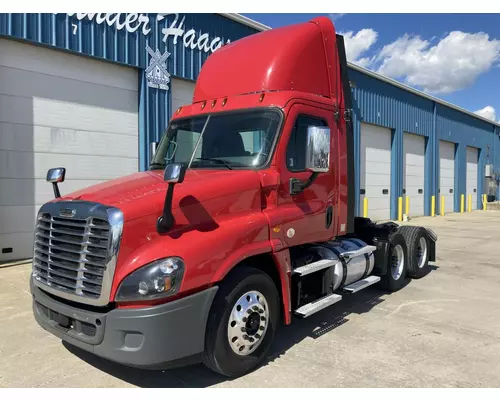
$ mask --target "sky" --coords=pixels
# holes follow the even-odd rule
[[[242,14],[273,28],[307,21],[319,15],[329,16],[334,22],[337,32],[344,35],[347,55],[349,61],[404,83],[417,89],[493,120],[500,122],[500,14]]]

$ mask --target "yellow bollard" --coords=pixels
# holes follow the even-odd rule
[[[441,207],[441,216],[444,216],[445,214],[445,200],[444,196],[441,196],[440,209]]]
[[[464,213],[464,199],[465,201],[464,196],[465,198],[464,194],[461,194],[461,199],[460,212],[463,213]]]
[[[431,198],[431,216],[434,217],[435,215],[435,198],[434,194]]]
[[[403,219],[402,215],[403,213],[403,201],[402,197],[399,197],[398,200],[398,221],[402,221]]]
[[[472,212],[472,194],[469,194],[468,197],[468,212]]]
[[[365,196],[363,203],[363,216],[364,218],[368,218],[368,200]]]
[[[484,193],[482,197],[483,199],[483,211],[486,211],[487,207],[487,195],[485,194]]]
[[[409,196],[405,196],[405,213],[408,217],[410,213],[410,200]]]

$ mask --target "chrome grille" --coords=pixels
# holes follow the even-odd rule
[[[38,218],[36,227],[33,263],[33,273],[36,280],[54,289],[83,297],[96,299],[100,298],[106,269],[112,255],[109,251],[110,233],[110,225],[107,220],[93,217],[81,218],[68,218],[52,215],[48,213],[41,213]]]

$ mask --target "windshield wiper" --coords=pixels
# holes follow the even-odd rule
[[[200,160],[218,162],[216,163],[222,164],[227,167],[227,168],[231,170],[233,169],[230,163],[224,160],[215,158],[196,158],[196,160]]]

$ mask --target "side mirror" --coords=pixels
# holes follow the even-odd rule
[[[326,127],[309,126],[307,133],[306,154],[305,165],[306,169],[314,173],[328,172],[330,159],[330,129]]]
[[[175,163],[173,164],[168,164],[165,169],[164,174],[164,180],[165,182],[174,184],[183,182],[186,170],[187,169],[185,164]]]
[[[153,158],[156,152],[157,148],[159,144],[159,142],[151,142],[150,145],[150,159],[154,159]]]
[[[53,168],[48,170],[47,176],[46,178],[47,182],[53,183],[52,184],[55,198],[59,198],[61,197],[59,189],[57,184],[60,183],[64,182],[66,169],[62,167],[58,167],[60,168]]]
[[[162,216],[159,217],[157,221],[157,232],[161,234],[169,231],[173,226],[175,222],[172,212],[172,204],[174,188],[175,184],[183,182],[187,168],[186,164],[175,163],[173,164],[168,164],[165,169],[164,176],[164,181],[168,183],[168,187],[165,199]]]

